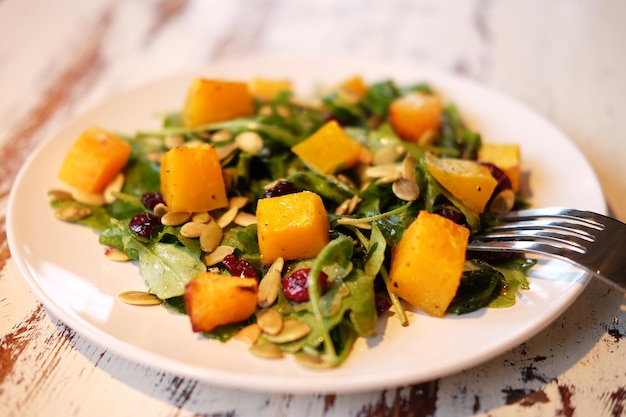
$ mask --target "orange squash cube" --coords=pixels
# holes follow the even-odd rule
[[[439,183],[454,196],[460,200],[467,208],[477,213],[482,213],[494,190],[497,185],[497,180],[492,176],[487,167],[471,160],[466,160],[450,158],[438,158],[432,155],[427,155],[425,160],[428,170]]]
[[[426,133],[437,131],[440,127],[441,121],[442,103],[438,97],[420,92],[412,92],[396,99],[390,104],[388,112],[388,120],[391,126],[398,136],[404,140],[417,143],[422,143]]]
[[[250,85],[250,89],[253,96],[264,101],[271,101],[278,93],[286,91],[292,91],[292,86],[290,80],[280,79],[275,79],[255,78]]]
[[[259,200],[256,208],[258,241],[261,257],[261,261],[265,264],[270,264],[279,257],[289,260],[315,257],[329,241],[328,233],[330,226],[326,211],[320,196],[308,191],[290,194]]]
[[[177,212],[204,212],[228,206],[227,194],[219,158],[214,147],[206,144],[194,147],[180,146],[171,149],[162,156],[160,173],[161,187],[161,192],[170,211]]]
[[[233,119],[243,117],[248,117],[253,115],[253,99],[247,84],[243,82],[214,80],[210,79],[196,78],[191,85],[181,115],[181,121],[183,125],[192,128],[205,124]]]
[[[442,317],[456,294],[464,269],[465,257],[469,235],[469,230],[439,215],[421,211],[415,221],[407,228],[398,245],[393,248],[389,276],[389,290],[412,305],[435,317]]]
[[[480,161],[489,162],[495,165],[502,170],[503,170],[511,182],[513,192],[519,191],[520,177],[520,168],[521,164],[520,147],[516,144],[483,144],[478,152],[478,158]]]
[[[192,278],[185,288],[184,299],[185,306],[194,332],[210,332],[217,326],[245,321],[255,312],[257,303],[258,282],[256,278],[246,278],[216,274],[217,273],[204,272]]]
[[[126,164],[131,152],[131,146],[127,141],[98,127],[90,127],[81,134],[69,150],[60,169],[59,178],[66,183],[78,190],[93,193],[100,193],[110,183]]]
[[[350,168],[356,164],[362,149],[361,145],[355,140],[346,134],[336,121],[333,120],[328,122],[307,139],[292,147],[292,151],[297,155],[308,165],[318,172],[325,174],[332,174],[338,171]]]
[[[368,91],[368,87],[363,80],[362,77],[357,75],[347,79],[342,82],[339,86],[339,90],[346,93],[350,96],[357,100],[357,101],[362,98],[366,95]]]

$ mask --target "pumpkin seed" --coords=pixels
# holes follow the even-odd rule
[[[103,196],[105,203],[110,204],[114,202],[117,198],[112,194],[117,192],[121,192],[125,181],[125,177],[123,173],[119,172],[116,176],[105,188],[103,192]]]
[[[153,209],[154,214],[157,216],[162,218],[165,214],[167,214],[169,210],[168,209],[166,205],[162,203],[157,203]]]
[[[392,186],[392,190],[395,195],[402,200],[407,201],[413,201],[417,199],[420,194],[420,190],[418,184],[414,181],[409,180],[404,178],[401,178],[393,182]]]
[[[386,164],[384,165],[379,165],[368,167],[365,172],[365,175],[370,178],[382,178],[399,175],[400,173],[397,165],[393,164]]]
[[[75,200],[84,204],[95,206],[101,206],[105,204],[105,200],[102,194],[88,192],[77,190],[73,194]]]
[[[321,356],[308,353],[299,353],[294,355],[294,359],[301,365],[309,368],[318,369],[325,369],[330,367],[330,364]]]
[[[180,232],[181,236],[189,238],[199,238],[202,232],[207,226],[207,224],[198,222],[191,221],[182,225]]]
[[[267,359],[281,359],[284,355],[282,350],[276,346],[271,344],[256,344],[251,346],[249,350],[255,356]]]
[[[145,305],[143,306],[152,305],[156,305],[161,304],[161,300],[153,294],[145,292],[139,291],[127,291],[122,293],[118,296],[120,300],[127,304],[134,305]]]
[[[414,158],[409,155],[404,158],[401,168],[401,173],[402,177],[408,180],[416,181],[416,177],[415,172],[416,162]]]
[[[397,173],[387,176],[379,178],[375,181],[376,184],[381,185],[388,184],[392,183],[401,178],[401,176],[400,172],[397,172]]]
[[[335,213],[337,215],[344,215],[348,214],[348,210],[350,202],[350,199],[346,199],[336,208]]]
[[[211,215],[207,212],[197,212],[192,214],[191,221],[201,223],[207,223],[212,220],[212,219]]]
[[[215,148],[219,159],[222,160],[226,158],[230,155],[237,149],[237,145],[233,143],[229,144],[227,144],[223,146],[216,146]]]
[[[183,212],[167,212],[161,217],[161,221],[163,225],[168,226],[178,226],[183,224],[190,220],[191,216],[191,213]]]
[[[213,252],[220,244],[222,240],[223,236],[223,231],[221,227],[214,221],[210,221],[203,230],[199,238],[200,240],[200,245],[203,251],[207,253]]]
[[[166,148],[171,149],[180,146],[184,145],[185,141],[184,137],[180,135],[169,135],[164,138],[164,144]]]
[[[348,214],[352,214],[355,210],[357,206],[362,200],[358,195],[355,195],[350,199],[348,209]]]
[[[217,219],[217,223],[221,228],[225,228],[227,226],[233,221],[236,216],[238,212],[238,208],[234,207],[229,209],[225,212]]]
[[[235,143],[240,150],[247,153],[254,154],[258,154],[263,148],[263,140],[259,134],[255,132],[250,131],[246,131],[239,134],[235,137]]]
[[[240,196],[236,196],[229,199],[229,207],[232,208],[236,208],[240,209],[244,207],[245,207],[247,203],[248,205],[249,199],[248,197]]]
[[[277,335],[283,328],[283,323],[284,321],[282,315],[277,311],[270,308],[266,308],[259,311],[256,315],[257,323],[261,330],[266,334],[273,335]]]
[[[129,260],[128,256],[122,251],[119,250],[115,248],[109,248],[105,253],[106,258],[112,261],[120,262],[124,262]]]
[[[50,202],[59,201],[70,201],[74,199],[71,193],[66,191],[60,190],[50,190],[49,192],[48,190],[48,195]]]
[[[274,335],[265,334],[264,337],[267,340],[273,343],[286,343],[295,341],[300,339],[304,337],[310,333],[312,329],[309,324],[305,322],[297,320],[284,320],[282,330],[278,334]]]
[[[233,220],[234,223],[240,226],[248,226],[248,225],[257,223],[257,220],[255,215],[249,213],[243,212],[238,212],[234,219]]]
[[[376,166],[384,166],[396,162],[403,152],[403,148],[399,146],[387,146],[382,148],[381,148],[374,152],[372,160],[372,164]]]
[[[490,213],[496,215],[505,213],[511,210],[515,202],[515,196],[514,192],[510,189],[505,189],[494,196],[493,201],[490,203],[489,210]]]
[[[218,246],[214,251],[205,256],[204,261],[207,266],[212,266],[222,262],[224,258],[228,255],[233,253],[235,249],[234,247],[226,246]]]
[[[431,129],[426,131],[419,137],[418,142],[419,145],[430,145],[434,142],[437,137],[436,132],[436,131]]]
[[[233,134],[230,130],[226,129],[221,129],[223,130],[216,131],[211,137],[211,141],[217,143],[225,142],[229,141],[233,139]]]
[[[235,336],[235,339],[252,345],[256,343],[260,336],[262,332],[261,327],[257,323],[253,323],[246,326],[239,330]]]
[[[265,276],[261,280],[258,287],[258,298],[257,305],[262,308],[270,307],[277,299],[280,286],[280,282],[282,277],[281,273],[284,266],[284,259],[280,257],[273,262]]]
[[[75,222],[80,220],[90,215],[92,212],[89,208],[81,204],[73,203],[69,203],[57,208],[54,213],[56,218],[63,221],[71,222]]]
[[[160,164],[162,159],[164,152],[151,152],[146,155],[146,158],[151,162],[158,164]]]

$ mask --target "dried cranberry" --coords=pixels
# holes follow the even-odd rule
[[[147,192],[141,195],[141,201],[145,208],[150,209],[148,210],[153,210],[156,205],[160,203],[165,205],[165,202],[162,196],[159,192]]]
[[[512,185],[510,180],[506,173],[492,163],[486,162],[480,162],[480,164],[486,166],[489,170],[493,178],[497,180],[497,184],[492,195],[496,195],[502,191],[509,189],[512,189]]]
[[[380,314],[390,309],[392,304],[390,299],[387,297],[377,294],[375,294],[375,305],[376,311]]]
[[[468,226],[465,216],[460,212],[449,206],[446,206],[437,210],[436,214],[442,215],[441,216],[450,220],[457,224],[464,226]]]
[[[258,279],[258,275],[256,271],[250,263],[244,259],[237,256],[233,254],[228,254],[222,261],[222,263],[226,269],[231,275],[236,276],[252,278]]]
[[[131,219],[129,223],[129,227],[133,232],[139,236],[146,238],[150,238],[153,232],[162,225],[161,221],[159,217],[147,212],[143,212],[136,215]]]
[[[304,302],[309,300],[308,283],[308,279],[310,272],[310,268],[302,268],[304,269],[299,269],[288,275],[282,278],[281,282],[283,291],[288,300],[296,302]],[[328,287],[328,277],[324,272],[319,272],[318,281],[321,288],[321,292],[324,293]]]
[[[295,185],[295,184],[286,180],[278,180],[274,186],[265,191],[263,198],[268,198],[280,196],[295,193],[299,191]]]

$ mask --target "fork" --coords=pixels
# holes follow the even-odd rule
[[[626,294],[626,224],[612,218],[588,211],[568,208],[552,207],[514,211],[498,216],[496,223],[470,238],[468,249],[479,251],[508,251],[538,254],[563,260],[573,264],[621,291]]]

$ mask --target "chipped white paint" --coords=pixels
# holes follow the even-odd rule
[[[0,416],[192,416],[196,415],[285,416],[347,416],[430,415],[535,416],[570,415],[619,416],[626,408],[626,355],[624,298],[593,281],[576,303],[541,334],[490,362],[429,384],[381,392],[336,396],[297,396],[267,395],[216,388],[125,360],[96,346],[47,314],[27,288],[7,254],[4,226],[7,193],[20,163],[35,145],[92,105],[116,93],[143,82],[205,65],[215,60],[267,54],[360,57],[408,62],[463,74],[509,93],[549,118],[574,139],[597,171],[614,214],[626,221],[626,115],[621,110],[626,88],[626,50],[621,43],[626,36],[626,3],[612,0],[560,0],[515,2],[504,0],[409,1],[289,1],[153,0],[147,1],[83,0],[5,0],[0,3],[0,79],[4,81],[0,101],[0,287]]]

